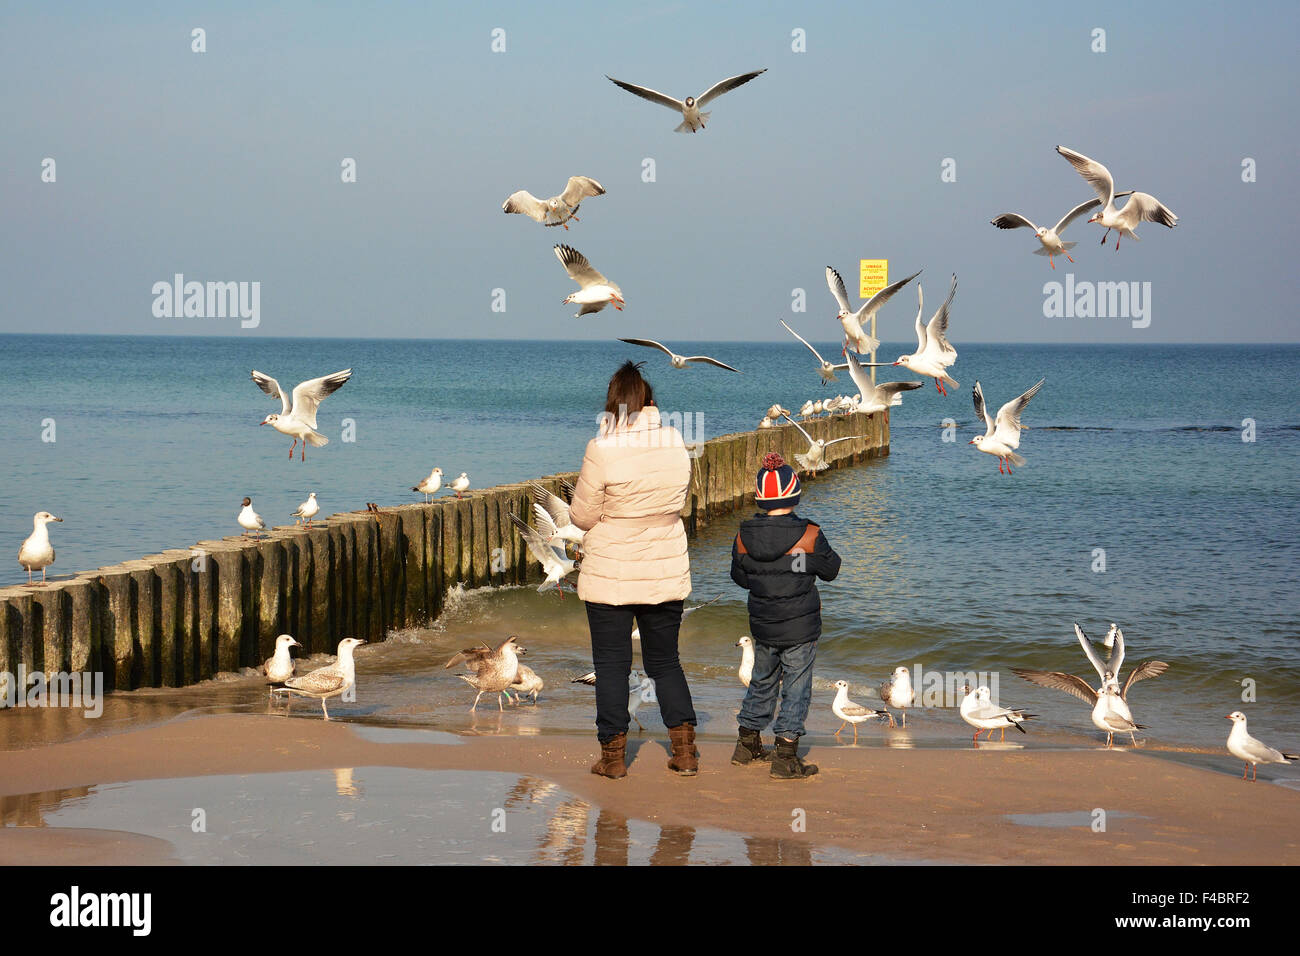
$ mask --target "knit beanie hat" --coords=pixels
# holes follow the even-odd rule
[[[765,510],[788,508],[796,506],[801,496],[801,483],[795,471],[776,453],[770,453],[765,456],[756,478],[755,502],[758,507]]]

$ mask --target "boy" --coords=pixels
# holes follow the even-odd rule
[[[830,581],[837,576],[842,560],[831,548],[819,526],[792,513],[801,496],[801,484],[795,471],[773,452],[765,457],[756,479],[755,502],[761,513],[743,522],[733,545],[731,577],[738,585],[749,590],[748,606],[755,659],[751,682],[738,718],[739,732],[732,763],[738,765],[771,760],[770,776],[777,779],[802,779],[817,773],[817,766],[802,762],[797,753],[798,738],[805,733],[804,723],[811,699],[813,664],[821,631],[820,600],[814,578]],[[760,732],[774,717],[778,692],[781,696],[780,713],[774,724],[775,750],[772,754],[762,747]]]

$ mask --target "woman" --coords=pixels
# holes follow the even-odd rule
[[[678,634],[684,601],[691,589],[686,537],[680,516],[691,477],[690,459],[679,431],[662,425],[651,386],[629,360],[610,379],[600,433],[588,443],[570,510],[571,521],[585,532],[578,596],[586,603],[596,678],[597,728],[603,754],[591,772],[613,778],[626,776],[625,755],[628,714],[628,680],[632,662],[633,622],[640,628],[642,657],[646,672],[655,682],[660,711],[668,728],[673,753],[668,768],[683,776],[695,776],[699,766],[694,741],[696,717],[678,653]]]

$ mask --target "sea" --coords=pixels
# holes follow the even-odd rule
[[[1300,346],[985,345],[962,345],[947,398],[927,382],[892,410],[890,455],[807,481],[798,513],[818,521],[844,560],[839,578],[820,587],[824,613],[808,739],[819,745],[854,745],[830,712],[835,680],[848,680],[855,700],[878,705],[877,686],[899,665],[911,669],[928,704],[908,714],[907,729],[863,724],[856,746],[972,746],[950,690],[974,674],[1001,702],[1039,715],[1005,747],[1098,747],[1104,743],[1081,700],[1019,680],[1011,667],[1066,671],[1096,681],[1072,631],[1076,621],[1097,641],[1114,621],[1123,629],[1130,663],[1157,657],[1170,669],[1130,691],[1140,750],[1237,773],[1241,769],[1223,748],[1232,710],[1247,712],[1252,733],[1282,749],[1300,749],[1300,415],[1295,397]],[[766,408],[854,390],[847,376],[823,389],[809,353],[799,343],[673,342],[678,351],[709,354],[742,370],[672,369],[661,353],[616,342],[224,338],[0,335],[0,555],[0,584],[25,580],[15,556],[37,510],[53,511],[57,577],[241,531],[234,521],[246,494],[270,524],[284,524],[310,491],[328,513],[421,500],[408,490],[437,464],[448,478],[466,471],[473,489],[578,468],[601,411],[608,377],[625,358],[643,361],[660,406],[695,440],[755,428]],[[345,720],[459,732],[591,733],[595,714],[590,689],[569,681],[591,667],[585,613],[577,598],[517,587],[456,592],[439,620],[360,651],[357,701],[334,709]],[[693,604],[721,598],[683,623],[682,653],[704,734],[731,737],[741,696],[736,640],[748,631],[744,593],[729,580],[729,545],[743,512],[710,525],[691,541]],[[538,702],[506,706],[486,697],[471,715],[472,691],[442,666],[456,649],[516,634],[546,686]],[[346,367],[353,379],[323,403],[318,421],[330,444],[289,460],[290,439],[258,424],[279,406],[250,380],[256,368],[286,386]],[[1024,413],[1023,466],[1009,476],[967,442],[982,431],[970,399],[977,379],[992,411],[1042,378],[1047,381]],[[243,673],[182,691],[132,691],[156,707],[255,709],[267,706],[257,677]],[[663,729],[652,701],[638,712],[649,735]],[[881,360],[911,351],[911,343],[884,343]],[[879,370],[882,380],[913,377],[893,367]],[[297,702],[294,716],[313,717],[312,702]],[[824,355],[839,354],[836,342],[815,342]]]

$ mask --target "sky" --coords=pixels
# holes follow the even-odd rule
[[[0,333],[32,332],[337,337],[577,339],[647,336],[667,341],[783,340],[782,317],[819,343],[839,334],[823,268],[836,265],[856,295],[858,259],[888,258],[893,279],[921,269],[929,316],[959,274],[949,338],[969,342],[1297,342],[1298,142],[1294,48],[1300,4],[1091,4],[523,3],[519,4],[135,3],[121,7],[49,2],[6,5],[0,15]],[[1120,187],[1151,192],[1181,218],[1176,230],[1145,222],[1138,241],[1099,247],[1100,227],[1078,220],[1065,234],[1080,245],[1052,271],[1029,230],[997,231],[989,220],[1012,210],[1048,226],[1092,191],[1053,148],[1062,143],[1107,164]],[[155,317],[153,285],[179,273],[189,281],[260,282],[258,326],[244,329],[238,319]],[[1047,286],[1071,282],[1138,282],[1151,319],[1046,316]],[[501,201],[519,187],[546,198],[575,173],[599,179],[608,194],[586,202],[569,232],[501,213]],[[725,77],[763,67],[768,72],[715,102],[709,128],[695,135],[673,133],[681,117],[614,87],[605,74],[684,98]],[[575,289],[551,251],[556,241],[572,244],[623,289],[628,308],[576,319],[561,300]],[[892,342],[910,337],[916,299],[910,288],[879,312],[879,337]],[[342,182],[341,163],[356,160],[356,182]],[[194,28],[205,30],[206,52],[192,51]],[[42,181],[44,160],[54,159],[54,182]]]

